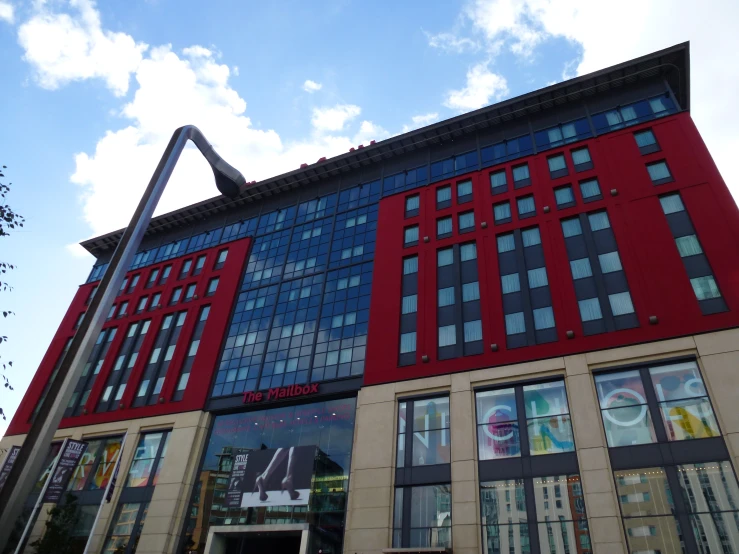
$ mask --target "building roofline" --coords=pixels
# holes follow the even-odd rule
[[[235,208],[331,177],[337,176],[369,165],[375,162],[483,129],[588,96],[594,95],[628,83],[662,74],[670,83],[681,109],[690,111],[689,42],[685,42],[613,66],[540,89],[399,135],[365,146],[360,146],[347,153],[302,166],[298,169],[251,184],[239,197],[232,199],[220,195],[153,218],[146,232],[150,235],[178,227],[213,214]],[[101,254],[115,247],[123,233],[122,229],[80,242],[93,255]]]

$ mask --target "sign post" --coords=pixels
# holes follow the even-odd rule
[[[119,469],[121,463],[123,451],[128,433],[123,438],[118,453],[118,458],[115,463],[115,467],[107,485],[103,497],[89,533],[89,537],[84,550],[82,554],[88,554],[90,550],[95,529],[99,521],[101,512],[106,503],[110,502],[117,478]]]

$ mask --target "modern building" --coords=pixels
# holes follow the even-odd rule
[[[739,492],[735,469],[739,452],[739,412],[735,399],[739,375],[739,212],[690,115],[689,47],[686,43],[314,163],[253,185],[235,201],[220,196],[153,219],[55,437],[87,440],[89,449],[69,486],[85,515],[77,531],[81,544],[92,534],[95,552],[130,554],[277,552],[322,554],[439,551],[494,554],[739,553]],[[118,231],[82,243],[99,260],[73,301],[1,445],[20,444],[122,233]],[[93,531],[91,524],[119,456],[118,482]],[[44,509],[32,534],[42,533]]]

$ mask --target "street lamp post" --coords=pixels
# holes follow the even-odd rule
[[[23,444],[5,484],[0,493],[0,552],[4,549],[24,504],[41,471],[53,438],[85,363],[89,356],[148,225],[175,166],[188,140],[194,143],[209,163],[214,173],[216,184],[221,193],[232,198],[238,196],[246,186],[244,176],[220,157],[195,126],[184,126],[175,131],[141,199],[131,220],[114,252],[108,267],[64,358],[56,376]]]

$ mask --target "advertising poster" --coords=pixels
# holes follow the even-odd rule
[[[77,464],[87,448],[87,443],[73,440],[67,440],[62,451],[59,453],[59,460],[47,488],[43,501],[45,503],[58,503],[67,487],[70,479]]]
[[[246,468],[250,451],[247,449],[235,449],[233,453],[234,457],[233,465],[230,475],[228,488],[226,495],[225,503],[228,508],[240,508],[244,489],[243,485],[246,473]]]
[[[20,450],[20,446],[12,446],[8,452],[2,467],[0,470],[0,490],[2,489],[13,466]]]
[[[316,455],[316,446],[300,446],[284,448],[258,450],[236,453],[227,496],[230,506],[230,498],[237,498],[237,490],[241,492],[240,506],[243,508],[265,506],[285,506],[308,505]],[[243,478],[234,475],[234,471],[243,472]]]

